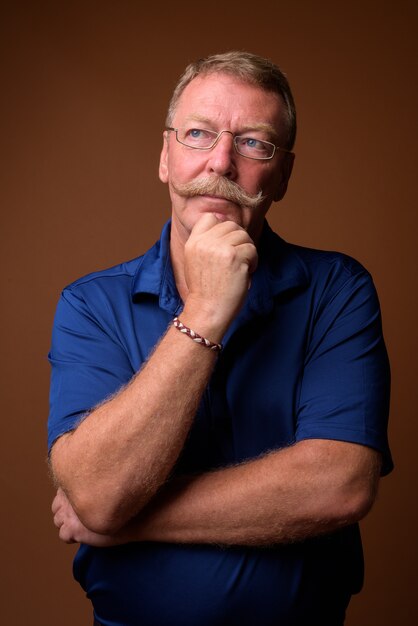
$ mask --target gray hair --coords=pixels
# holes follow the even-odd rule
[[[166,122],[166,126],[171,126],[178,102],[186,86],[199,75],[207,75],[215,73],[222,73],[231,75],[247,83],[258,86],[265,90],[279,95],[285,106],[286,139],[283,148],[292,150],[295,142],[296,134],[296,111],[294,101],[286,75],[271,61],[251,53],[239,51],[231,51],[202,58],[188,65],[179,80],[174,90],[169,106]]]

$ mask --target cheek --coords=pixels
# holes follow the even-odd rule
[[[260,189],[265,193],[270,194],[277,181],[277,173],[270,163],[260,163],[249,161],[242,164],[242,167],[239,173],[239,179],[236,181],[248,191],[252,193],[258,193]]]
[[[182,182],[187,182],[197,177],[204,168],[203,159],[199,154],[192,154],[188,151],[177,153],[177,150],[176,153],[171,155],[171,159],[169,159],[168,174],[169,181],[170,180]]]
[[[276,168],[266,172],[261,183],[261,188],[264,190],[265,194],[272,196],[275,195],[280,185],[281,178],[280,171]]]

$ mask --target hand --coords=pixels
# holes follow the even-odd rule
[[[61,488],[59,488],[51,506],[55,526],[59,529],[59,538],[66,543],[82,543],[97,547],[105,547],[117,545],[129,541],[125,538],[121,532],[114,535],[104,535],[91,531],[82,524],[65,494]]]
[[[250,285],[251,275],[256,269],[258,257],[256,247],[248,234],[241,226],[231,221],[219,222],[213,214],[208,213],[202,216],[195,225],[185,247],[185,277],[189,293],[185,304],[184,317],[190,315],[201,324],[196,330],[204,331],[203,325],[210,320],[211,340],[215,341],[221,338],[231,322],[239,311],[246,297]],[[218,335],[214,336],[215,331]]]

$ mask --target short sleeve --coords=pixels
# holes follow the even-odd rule
[[[377,295],[370,275],[364,270],[351,276],[334,293],[324,295],[316,313],[310,334],[298,404],[296,440],[311,438],[333,439],[362,444],[379,450],[383,456],[382,474],[388,473],[393,467],[387,439],[387,426],[389,410],[390,378],[389,364],[382,333],[380,309]]]
[[[84,414],[117,391],[130,380],[134,373],[128,357],[121,344],[97,320],[88,305],[81,296],[77,295],[70,289],[65,289],[62,294],[57,307],[53,328],[51,349],[48,357],[51,365],[50,410],[48,422],[48,449],[50,450],[55,440],[63,434],[75,428]]]

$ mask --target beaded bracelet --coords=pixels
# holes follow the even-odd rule
[[[194,341],[214,351],[219,352],[222,350],[222,344],[214,343],[207,339],[203,337],[188,327],[183,324],[176,316],[173,320],[173,325],[181,332],[188,336]]]

